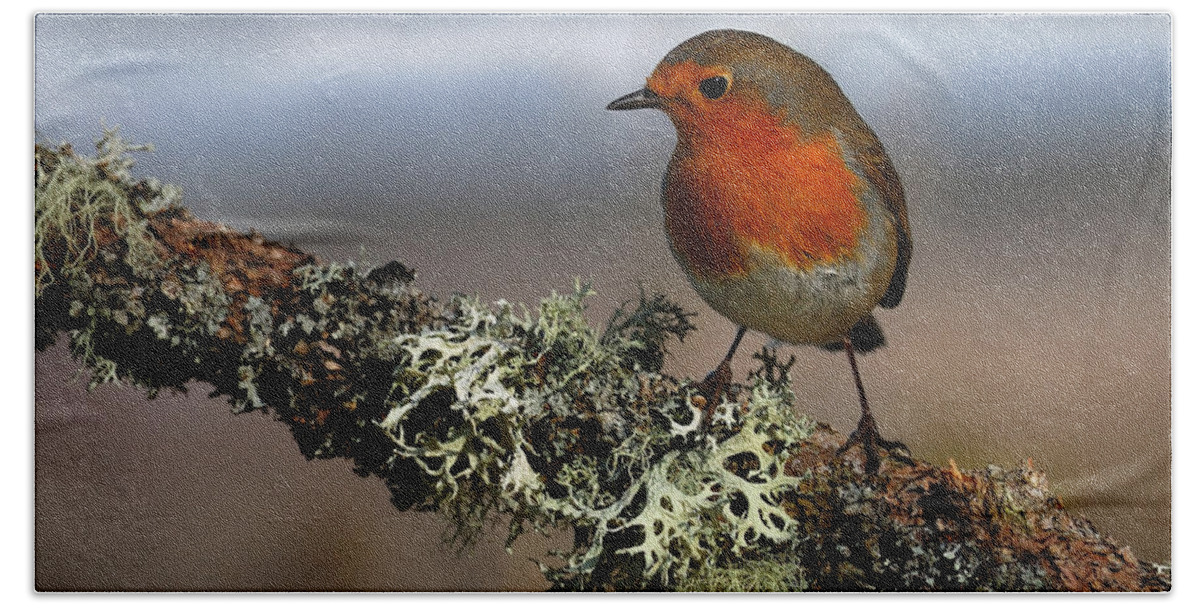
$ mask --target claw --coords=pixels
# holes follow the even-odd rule
[[[908,465],[915,464],[909,455],[912,451],[902,442],[883,439],[879,434],[877,426],[868,412],[861,418],[857,429],[851,433],[844,444],[837,449],[836,455],[840,457],[854,445],[861,445],[865,458],[864,469],[867,474],[872,475],[878,472],[881,461],[879,456],[881,452]]]
[[[851,366],[860,404],[861,414],[857,429],[850,434],[845,444],[836,451],[836,455],[841,456],[853,445],[858,444],[862,446],[865,457],[865,472],[872,476],[878,471],[880,463],[879,452],[883,452],[910,465],[915,464],[907,454],[894,453],[898,450],[911,452],[902,442],[885,440],[879,434],[878,428],[871,414],[854,354],[854,349],[849,335],[843,337],[843,344]]]

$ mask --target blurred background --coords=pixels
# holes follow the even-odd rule
[[[599,323],[643,284],[700,313],[688,343],[672,345],[669,373],[702,377],[722,356],[736,328],[701,302],[668,252],[657,193],[675,133],[662,113],[603,111],[608,101],[634,90],[673,45],[710,28],[758,30],[808,55],[829,70],[888,149],[905,185],[915,245],[908,290],[900,308],[878,313],[890,346],[859,361],[884,436],[904,440],[918,458],[965,467],[1014,466],[1030,457],[1070,509],[1148,560],[1171,560],[1171,19],[1165,15],[883,15],[39,15],[35,22],[35,133],[38,141],[89,152],[103,122],[157,151],[139,154],[135,174],[178,184],[195,215],[296,245],[327,260],[379,264],[396,258],[418,269],[417,287],[443,297],[455,291],[530,304],[582,276],[598,291],[590,312]],[[346,461],[304,461],[284,427],[261,415],[234,416],[203,387],[149,401],[136,390],[108,385],[88,394],[62,344],[36,356],[36,579],[39,589],[539,589],[545,586],[533,559],[570,542],[569,534],[522,538],[511,557],[503,551],[501,531],[462,554],[442,544],[439,516],[394,511],[382,482],[354,477]],[[798,358],[793,374],[802,412],[848,432],[858,419],[857,401],[845,355],[783,345]],[[751,333],[733,368],[743,377],[764,337]]]

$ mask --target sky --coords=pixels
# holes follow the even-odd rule
[[[41,15],[35,20],[34,135],[42,143],[70,142],[86,151],[105,122],[136,143],[153,142],[156,152],[141,155],[134,172],[183,186],[185,203],[200,217],[296,244],[329,260],[405,261],[418,269],[420,287],[438,295],[458,291],[528,303],[583,276],[598,288],[597,318],[645,283],[700,312],[698,336],[669,363],[677,374],[702,376],[723,352],[734,330],[694,295],[666,249],[657,189],[675,139],[671,123],[656,112],[605,112],[607,102],[640,87],[661,56],[686,37],[718,26],[763,32],[812,57],[832,74],[892,155],[906,190],[916,253],[904,304],[880,316],[892,347],[864,359],[864,375],[882,426],[931,461],[1045,463],[1069,502],[1150,556],[1169,556],[1170,459],[1171,269],[1172,21],[1164,15],[713,15]],[[805,348],[798,364],[799,386],[816,416],[846,430],[856,418],[844,360]],[[57,420],[89,419],[103,409],[76,395],[48,411]]]

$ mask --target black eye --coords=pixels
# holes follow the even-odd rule
[[[723,76],[715,76],[704,80],[699,85],[699,90],[707,99],[716,99],[724,95],[728,88],[728,80]]]

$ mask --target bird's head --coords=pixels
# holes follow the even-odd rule
[[[803,134],[823,133],[847,119],[854,111],[831,76],[811,59],[766,36],[741,30],[713,30],[688,39],[669,52],[657,66],[642,89],[617,99],[607,106],[608,110],[660,109],[670,117],[682,138],[719,134],[724,137],[734,137],[761,127],[764,121],[777,125],[785,124]]]

